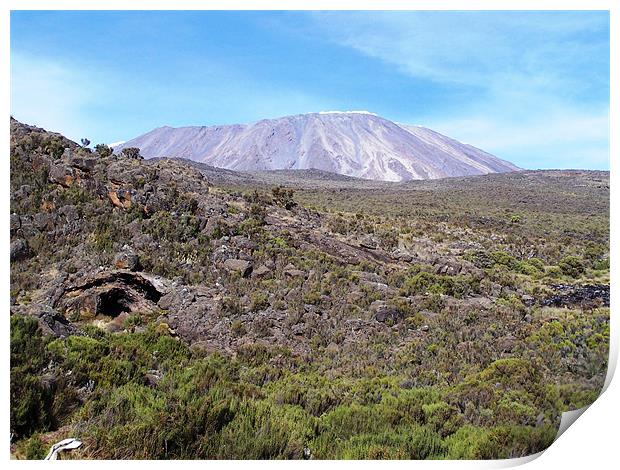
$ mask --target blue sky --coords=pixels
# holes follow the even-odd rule
[[[94,143],[126,140],[163,125],[207,125],[250,122],[264,118],[327,110],[369,110],[394,121],[423,125],[483,149],[526,168],[609,168],[609,16],[607,12],[118,12],[38,12],[14,11],[11,15],[11,112],[17,119],[63,133],[76,140],[86,136]]]

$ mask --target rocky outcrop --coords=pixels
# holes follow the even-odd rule
[[[127,245],[124,245],[121,252],[117,253],[114,258],[113,263],[115,268],[123,270],[137,271],[140,266],[139,261],[139,257],[132,248]]]
[[[123,270],[115,270],[99,273],[81,280],[75,284],[65,287],[53,307],[60,309],[69,318],[93,318],[99,315],[115,318],[123,312],[140,313],[147,313],[157,310],[157,302],[167,291],[161,283],[155,282],[149,277],[140,273]]]
[[[565,307],[569,307],[578,306],[584,308],[594,308],[600,306],[608,307],[610,304],[610,287],[607,285],[595,284],[597,285],[578,285],[558,284],[551,286],[555,293],[541,301],[542,306]]]

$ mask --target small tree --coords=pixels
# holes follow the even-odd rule
[[[564,274],[571,277],[576,278],[585,272],[585,268],[584,264],[581,259],[575,256],[565,256],[558,265],[562,272]]]
[[[144,158],[140,155],[140,149],[135,147],[126,147],[128,148],[124,148],[121,152],[121,155],[127,158],[134,159],[140,159]]]
[[[81,143],[83,147],[87,147],[89,146],[91,142],[90,140],[86,138],[82,138],[81,141]]]
[[[95,147],[95,151],[103,158],[105,158],[109,156],[113,153],[113,149],[108,146],[105,144],[97,144]]]
[[[272,194],[276,204],[280,205],[289,210],[296,206],[296,204],[293,199],[294,191],[293,189],[282,187],[284,186],[278,186],[272,189]]]

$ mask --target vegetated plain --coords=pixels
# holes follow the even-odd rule
[[[533,171],[404,183],[386,183],[349,178],[318,171],[238,173],[174,159],[143,160],[134,148],[114,155],[108,147],[83,148],[61,136],[11,120],[11,449],[15,458],[41,458],[55,441],[75,436],[85,443],[68,458],[407,459],[485,459],[523,456],[545,449],[554,439],[562,411],[583,407],[596,399],[606,375],[609,334],[609,173],[588,171]]]

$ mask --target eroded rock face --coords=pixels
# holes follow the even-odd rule
[[[85,318],[92,318],[99,315],[115,318],[124,312],[148,313],[157,310],[157,302],[166,292],[142,274],[123,270],[116,270],[100,273],[86,279],[77,284],[66,287],[54,306],[64,312],[66,317],[78,319]]]

